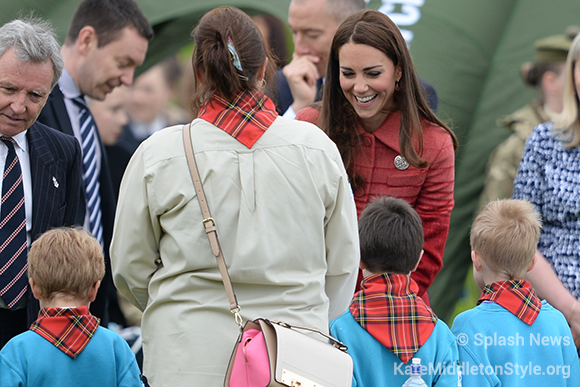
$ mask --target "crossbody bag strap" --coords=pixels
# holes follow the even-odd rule
[[[191,141],[191,123],[183,126],[183,137],[186,156],[194,187],[196,191],[203,218],[202,222],[211,247],[212,253],[216,258],[218,266],[226,292],[228,296],[231,311],[234,315],[237,324],[242,328],[243,320],[239,313],[241,309],[238,303],[233,288],[227,267],[218,238],[215,220],[211,216],[196,162]]]

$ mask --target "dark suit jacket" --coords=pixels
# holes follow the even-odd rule
[[[28,129],[26,137],[29,145],[30,170],[31,174],[33,203],[32,214],[32,242],[44,232],[52,228],[64,226],[83,225],[85,206],[82,171],[82,154],[79,143],[72,137],[61,133],[40,123],[36,122]],[[29,323],[37,319],[39,306],[29,291],[28,312]]]
[[[277,111],[279,115],[283,115],[288,109],[294,101],[290,88],[286,79],[281,69],[276,72],[274,77],[275,85],[275,89],[271,92]],[[320,101],[322,97],[322,80],[319,80],[317,84],[317,95],[314,102]]]
[[[273,99],[275,103],[278,114],[283,115],[292,104],[294,100],[288,83],[281,69],[275,75],[275,83],[276,89],[272,91]],[[435,112],[437,111],[438,103],[438,99],[436,91],[430,83],[419,77],[419,85],[424,96],[430,108]],[[318,87],[318,93],[315,101],[319,101],[322,96],[322,84],[320,83]]]
[[[121,146],[132,154],[136,150],[143,140],[136,138],[129,126],[125,125],[122,132],[117,141],[116,146]]]
[[[108,287],[112,285],[112,280],[110,267],[109,248],[111,240],[114,220],[116,201],[114,197],[107,159],[106,153],[99,137],[102,159],[100,175],[99,179],[100,183],[100,191],[103,234],[105,255],[106,273],[98,293],[97,298],[91,305],[91,313],[100,318],[102,326],[107,326],[108,322],[107,309],[107,297]],[[45,106],[37,120],[64,133],[74,136],[70,120],[64,101],[64,97],[57,84],[51,93]],[[82,190],[84,193],[84,184]]]

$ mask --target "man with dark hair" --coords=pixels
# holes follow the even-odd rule
[[[417,267],[423,254],[424,232],[420,216],[406,201],[392,197],[382,197],[366,206],[359,219],[359,229],[361,261],[364,277],[360,290],[354,296],[348,310],[330,323],[330,333],[346,345],[353,360],[353,384],[362,387],[380,387],[405,385],[411,366],[417,358],[421,360],[425,371],[430,364],[430,370],[421,374],[426,386],[444,386],[461,385],[455,370],[459,357],[456,338],[445,323],[440,321],[423,299],[417,296],[418,284],[409,276]],[[453,368],[453,372],[445,372],[446,367]]]
[[[106,293],[112,284],[108,251],[112,233],[115,209],[115,201],[105,154],[95,123],[84,99],[85,96],[102,101],[116,86],[132,84],[135,68],[144,61],[149,41],[153,36],[153,29],[134,0],[84,0],[79,6],[73,16],[66,39],[61,51],[65,61],[65,68],[58,84],[53,90],[39,118],[40,121],[61,131],[75,136],[81,145],[83,155],[86,207],[84,227],[93,234],[103,247],[106,258],[106,274],[96,299],[91,305],[91,312],[102,320],[102,325],[106,326],[108,322]]]
[[[52,89],[60,77],[64,64],[59,44],[49,24],[38,19],[12,20],[0,28],[0,167],[2,171],[0,215],[0,349],[13,337],[25,331],[38,316],[38,302],[32,298],[28,284],[27,267],[28,246],[42,233],[51,228],[82,223],[83,216],[82,173],[81,148],[74,138],[35,122]]]

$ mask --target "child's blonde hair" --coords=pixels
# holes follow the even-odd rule
[[[104,277],[105,271],[105,266],[102,248],[98,241],[82,228],[69,228],[63,227],[50,230],[41,235],[32,245],[28,257],[28,277],[32,278],[41,291],[41,298],[50,299],[57,295],[65,296],[73,298],[87,298],[92,286]]]
[[[541,216],[532,204],[523,200],[504,199],[490,202],[476,218],[473,223],[470,235],[471,248],[480,255],[481,259],[493,270],[506,275],[511,279],[522,279],[533,261],[541,228]]]

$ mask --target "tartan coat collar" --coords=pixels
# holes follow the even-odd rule
[[[528,281],[522,280],[510,280],[494,282],[485,286],[482,294],[477,303],[478,305],[485,301],[492,301],[502,306],[517,317],[526,324],[531,326],[541,310],[541,301]]]
[[[31,325],[30,330],[37,333],[47,340],[57,348],[72,358],[76,358],[84,349],[97,330],[100,320],[94,316],[90,314],[87,306],[79,306],[81,307],[61,308],[43,308],[39,313],[39,318]]]
[[[255,93],[246,90],[238,93],[232,101],[228,101],[219,96],[214,94],[211,100],[204,104],[197,117],[204,119],[228,133],[248,148],[251,148],[254,144],[266,131],[278,116],[274,103],[266,96],[259,93]]]
[[[396,274],[375,274],[364,279],[361,284],[361,291],[356,293],[350,306],[350,311],[356,321],[374,337],[404,362],[407,363],[428,339],[436,325],[437,317],[421,298],[417,296],[418,286],[408,275]]]

